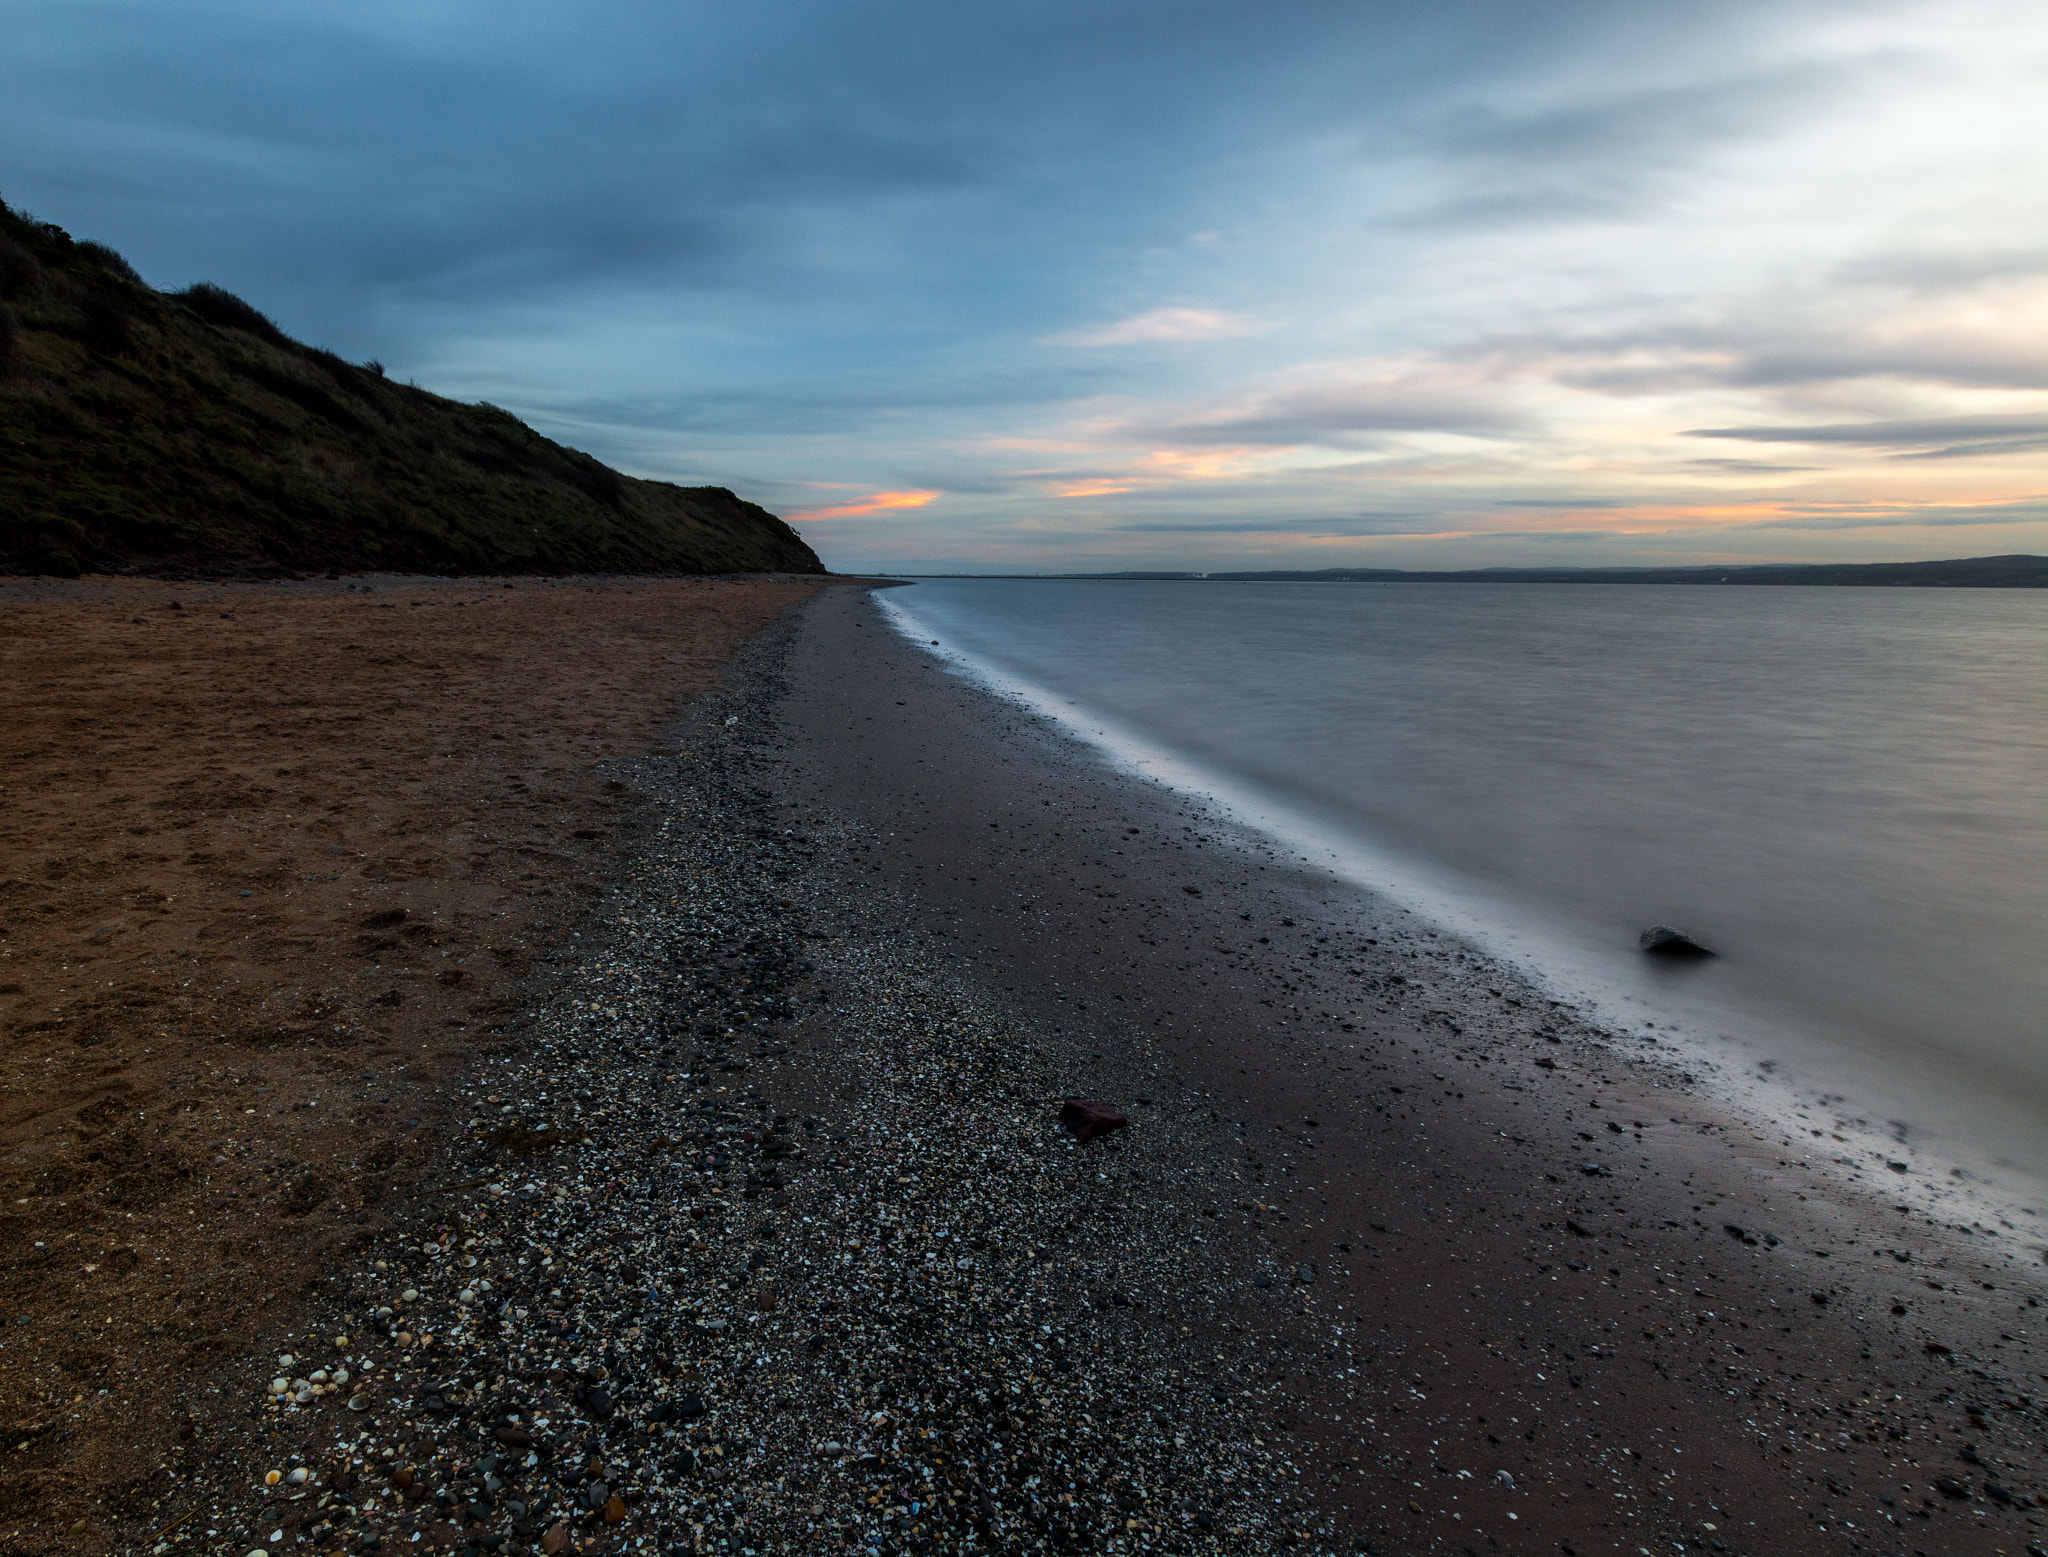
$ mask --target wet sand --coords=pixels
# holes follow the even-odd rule
[[[1275,854],[1183,798],[1107,770],[1089,749],[961,680],[883,626],[867,601],[840,595],[811,606],[792,669],[795,782],[889,837],[874,866],[993,988],[1082,1039],[1096,1061],[1072,1086],[1118,1102],[1170,1083],[1213,1100],[1207,1133],[1183,1125],[1182,1209],[1232,1240],[1242,1281],[1228,1294],[1181,1294],[1256,1349],[1292,1399],[1275,1423],[1316,1470],[1318,1500],[1382,1550],[1630,1551],[1649,1545],[1735,1551],[2018,1552],[2039,1536],[2042,1465],[2039,1229],[1946,1227],[1828,1174],[1829,1143],[1720,1109],[1667,1064],[1594,1030],[1410,917]]]

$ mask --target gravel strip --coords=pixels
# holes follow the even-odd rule
[[[775,710],[792,623],[756,640],[724,693],[694,705],[673,738],[686,755],[607,767],[649,798],[654,835],[568,956],[536,977],[531,1020],[469,1083],[472,1117],[419,1221],[352,1272],[318,1342],[284,1340],[261,1374],[236,1381],[272,1431],[273,1457],[235,1486],[184,1489],[204,1500],[156,1551],[945,1552],[1335,1550],[1303,1505],[1298,1472],[1263,1421],[1283,1387],[1223,1323],[1181,1311],[1183,1295],[1226,1276],[1168,1187],[1210,1119],[1196,1098],[1111,1098],[1134,1122],[1083,1147],[1057,1123],[1060,1102],[1092,1060],[1079,1038],[1025,1018],[914,929],[893,890],[847,888],[848,869],[888,841],[776,798]],[[1255,1278],[1305,1314],[1317,1272],[1304,1266]],[[1132,1032],[1122,1071],[1142,1070],[1147,1036]]]

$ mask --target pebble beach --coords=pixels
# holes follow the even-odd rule
[[[846,1552],[2024,1552],[2041,1537],[2039,1256],[2023,1230],[1936,1227],[1825,1171],[1790,1135],[1719,1109],[1659,1054],[1596,1027],[1386,904],[1356,900],[1180,797],[1121,776],[893,635],[860,590],[835,589],[794,604],[644,751],[603,757],[592,772],[638,816],[589,912],[529,971],[496,1031],[443,1085],[445,1126],[413,1153],[364,1164],[402,1204],[350,1248],[292,1317],[208,1378],[240,1435],[168,1465],[131,1549],[168,1552]]]

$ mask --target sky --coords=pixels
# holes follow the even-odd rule
[[[908,572],[1632,564],[1947,557],[2048,550],[2048,19],[2039,1],[1409,0],[1405,4],[1275,0],[948,0],[608,0],[346,0],[10,0],[0,67],[0,198],[121,250],[158,287],[210,279],[247,297],[297,335],[459,399],[491,401],[637,475],[729,487],[789,518],[836,570]]]

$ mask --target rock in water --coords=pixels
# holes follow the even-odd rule
[[[1638,941],[1641,949],[1649,955],[1675,959],[1695,959],[1711,957],[1715,954],[1686,934],[1668,925],[1657,925],[1643,931]]]

